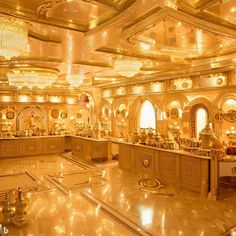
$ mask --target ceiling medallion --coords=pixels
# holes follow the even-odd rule
[[[42,89],[43,89],[53,84],[56,80],[58,76],[58,72],[54,70],[50,69],[42,69],[32,68],[28,69],[24,68],[25,69],[15,69],[10,72],[7,73],[8,81],[10,86],[13,86],[18,88],[16,89],[20,89],[24,87],[31,89],[35,87]]]
[[[115,71],[116,71],[121,75],[127,77],[132,77],[139,73],[142,66],[142,62],[138,60],[124,59],[116,59],[114,62],[114,67]]]
[[[47,18],[51,17],[54,11],[59,5],[65,3],[73,1],[71,0],[43,0],[40,2],[40,6],[36,10],[38,17],[43,16],[47,17]],[[84,0],[82,1],[89,3],[91,3],[95,0]]]
[[[39,6],[36,11],[38,16],[40,17],[41,16],[46,16],[47,18],[51,17],[52,14],[54,10],[59,4],[67,2],[67,0],[43,0],[40,2],[40,6]]]
[[[0,15],[0,56],[1,56],[9,60],[13,57],[19,56],[20,55],[27,51],[28,37],[28,30],[27,25],[24,21],[6,16],[4,16]]]

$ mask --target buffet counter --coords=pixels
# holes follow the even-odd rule
[[[60,135],[56,136],[40,136],[24,137],[2,138],[0,140],[0,158],[8,158],[24,156],[32,156],[36,155],[49,154],[60,153],[64,152],[64,136]]]
[[[119,164],[120,168],[133,172],[157,178],[166,183],[170,183],[175,184],[181,187],[181,188],[201,193],[202,196],[207,196],[209,191],[209,177],[210,157],[200,156],[195,155],[187,152],[186,151],[161,149],[149,146],[129,143],[117,141],[112,140],[119,145]]]
[[[72,154],[74,157],[81,158],[88,160],[107,160],[109,155],[109,140],[104,138],[97,138],[99,139],[93,138],[89,138],[77,136],[72,135],[71,146]]]

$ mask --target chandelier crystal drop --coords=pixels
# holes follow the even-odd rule
[[[138,73],[139,73],[140,69],[142,66],[142,62],[137,60],[125,59],[116,59],[114,63],[114,67],[115,71],[116,71],[121,75],[127,77],[132,77]]]
[[[11,86],[18,87],[16,88],[20,89],[24,87],[28,87],[29,89],[33,89],[31,88],[36,87],[40,89],[43,89],[53,84],[56,80],[58,76],[56,72],[54,71],[47,70],[45,71],[38,71],[18,70],[14,70],[6,74],[7,75],[9,84]]]
[[[13,18],[11,17],[0,15],[0,56],[1,56],[9,60],[13,57],[18,56],[25,53],[27,51],[28,39],[28,28],[26,23],[18,19]]]
[[[69,84],[74,87],[78,87],[82,84],[85,79],[85,76],[83,75],[74,75],[68,74],[66,78]]]

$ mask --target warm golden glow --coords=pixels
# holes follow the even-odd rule
[[[57,73],[53,71],[48,70],[42,71],[44,70],[12,70],[11,72],[7,73],[8,81],[10,86],[13,86],[18,88],[19,89],[24,88],[22,87],[27,87],[31,89],[34,87],[39,87],[37,88],[43,89],[52,84],[56,81],[57,77]]]
[[[138,73],[139,73],[141,66],[142,68],[142,64],[141,62],[137,60],[125,59],[117,59],[114,63],[114,67],[115,71],[116,71],[121,75],[127,77],[132,77]]]
[[[208,118],[207,115],[207,113],[205,109],[203,108],[199,108],[196,113],[196,135],[198,140],[199,136],[199,133],[206,127]]]
[[[28,32],[27,25],[22,21],[18,19],[13,18],[4,16],[0,16],[0,56],[2,56],[9,60],[13,57],[18,56],[26,52],[27,51],[28,39]]]
[[[140,113],[140,128],[151,128],[156,129],[156,116],[154,108],[151,102],[147,101],[145,101],[142,105]]]
[[[68,83],[74,87],[79,87],[83,82],[85,78],[85,76],[83,75],[69,75],[71,74],[67,75],[66,80],[67,78]]]

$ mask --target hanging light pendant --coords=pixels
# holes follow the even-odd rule
[[[15,57],[25,53],[27,51],[28,37],[28,28],[26,23],[25,22],[18,19],[7,16],[0,15],[0,56],[1,56],[9,60],[13,57]]]
[[[124,59],[116,59],[114,63],[114,67],[115,71],[116,71],[121,75],[127,77],[132,77],[138,73],[139,73],[140,69],[142,66],[142,62],[138,60]]]
[[[74,75],[68,74],[66,78],[69,84],[74,87],[78,87],[82,84],[85,79],[85,76],[83,75]]]
[[[38,88],[43,89],[49,86],[55,82],[58,76],[58,72],[53,70],[47,69],[38,69],[34,68],[36,69],[16,69],[9,72],[7,74],[9,85],[12,86],[16,87],[20,89],[24,87],[29,87],[27,88],[32,89],[33,87],[37,87]]]

